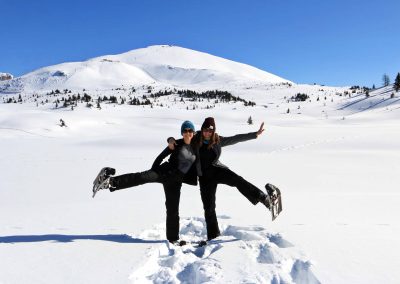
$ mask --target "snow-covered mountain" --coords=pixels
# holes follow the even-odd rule
[[[223,85],[228,83],[239,82],[285,83],[291,83],[289,81],[251,66],[214,56],[209,54],[175,46],[158,45],[130,51],[122,54],[101,56],[86,61],[65,63],[44,67],[12,80],[2,87],[3,91],[11,91],[16,92],[20,91],[60,89],[106,89],[139,84],[162,83],[179,86],[208,84]]]
[[[186,97],[186,102],[181,99],[179,92],[183,90],[190,90],[198,93],[209,91],[218,90],[239,98],[244,105],[258,105],[264,107],[276,106],[275,110],[280,113],[306,114],[316,117],[331,115],[342,117],[365,111],[379,110],[390,111],[397,108],[400,104],[399,94],[393,91],[393,86],[371,90],[361,87],[334,87],[315,85],[297,84],[251,66],[200,52],[176,46],[156,45],[116,55],[101,56],[81,62],[72,62],[59,64],[38,69],[23,76],[0,82],[0,94],[4,103],[33,103],[49,109],[72,106],[77,107],[79,102],[92,106],[101,102],[110,103],[106,98],[114,97],[112,103],[122,104],[127,103],[136,105],[139,99],[152,107],[156,106],[191,109],[205,109],[212,108],[221,103],[221,97]],[[87,99],[82,99],[82,92],[88,95]],[[304,97],[300,101],[294,98],[299,95]],[[235,100],[227,100],[232,104]]]

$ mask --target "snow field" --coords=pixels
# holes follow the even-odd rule
[[[334,118],[320,119],[279,116],[262,108],[251,109],[255,125],[247,126],[248,109],[226,110],[222,112],[159,109],[155,110],[124,106],[104,108],[100,111],[79,108],[75,111],[48,111],[27,106],[1,104],[0,119],[1,151],[0,208],[1,219],[0,250],[0,281],[7,283],[63,283],[68,282],[127,283],[137,279],[156,282],[171,279],[177,283],[197,279],[211,282],[302,283],[315,280],[324,283],[396,283],[400,276],[397,272],[400,230],[397,220],[400,198],[396,186],[399,182],[399,153],[396,146],[400,140],[398,123],[389,116],[384,121],[380,113],[360,114],[344,121]],[[282,188],[284,212],[272,223],[270,215],[262,205],[253,206],[234,189],[221,185],[217,194],[217,209],[223,237],[205,248],[172,248],[165,243],[163,225],[165,221],[164,195],[161,184],[148,185],[115,193],[99,192],[95,199],[91,198],[91,183],[102,166],[114,166],[118,174],[148,169],[155,157],[166,145],[166,136],[179,136],[180,123],[189,117],[199,128],[205,116],[215,115],[219,134],[230,135],[258,130],[260,122],[265,121],[265,133],[256,140],[224,148],[221,161],[261,189],[268,181]],[[202,207],[198,187],[184,185],[182,189],[181,204],[181,236],[190,240],[197,240],[205,236]],[[60,117],[64,119],[69,128],[58,127]],[[276,240],[280,235],[283,244]]]
[[[0,104],[0,217],[0,283],[320,283],[399,283],[400,243],[399,209],[400,157],[399,93],[392,94],[392,86],[371,91],[368,97],[360,91],[346,95],[347,88],[299,85],[246,65],[177,47],[155,46],[118,55],[105,56],[78,63],[65,63],[40,69],[24,76],[0,83],[0,96],[18,98],[20,91],[24,104]],[[113,166],[119,174],[147,170],[155,158],[166,146],[166,138],[170,136],[180,137],[180,124],[189,118],[198,129],[208,115],[216,118],[218,133],[225,136],[256,131],[265,121],[265,133],[257,139],[224,148],[221,161],[262,190],[267,182],[277,185],[283,192],[283,213],[272,223],[270,214],[263,205],[252,206],[237,190],[220,184],[217,193],[217,210],[222,236],[200,249],[193,244],[175,248],[165,241],[165,217],[164,194],[161,184],[150,184],[114,193],[102,191],[93,200],[91,192],[93,179],[103,166]],[[53,102],[57,97],[45,95],[56,88],[82,94],[84,88],[96,100],[98,96],[139,97],[146,95],[149,87],[153,90],[189,89],[201,92],[218,89],[257,103],[257,107],[246,107],[241,103],[227,103],[180,101],[176,95],[156,98],[153,108],[103,103],[100,109],[87,107],[81,102],[72,112],[70,108],[56,108]],[[183,185],[180,206],[182,239],[194,242],[205,238],[203,212],[198,187]],[[289,99],[298,93],[305,93],[311,96],[306,102],[294,102]],[[59,127],[60,119],[64,120],[68,127]],[[246,124],[250,115],[254,125]]]

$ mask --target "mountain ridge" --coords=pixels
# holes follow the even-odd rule
[[[63,89],[67,88],[71,89],[114,88],[123,85],[131,85],[157,83],[181,86],[210,84],[215,85],[221,85],[229,83],[246,82],[262,82],[268,84],[289,83],[293,82],[246,64],[237,62],[194,50],[176,46],[155,45],[149,47],[132,50],[120,54],[99,56],[80,62],[69,62],[43,67],[11,80],[4,84],[2,89],[6,91],[39,90]]]

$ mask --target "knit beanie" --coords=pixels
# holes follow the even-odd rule
[[[187,129],[192,129],[193,131],[194,132],[195,132],[195,128],[193,123],[192,122],[187,120],[188,121],[184,121],[181,126],[181,134],[183,135],[184,130]]]
[[[216,128],[215,121],[213,117],[209,117],[205,119],[201,127],[203,129],[212,129],[215,133]]]

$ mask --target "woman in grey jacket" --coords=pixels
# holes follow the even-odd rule
[[[253,132],[246,134],[240,134],[229,137],[219,136],[216,132],[216,126],[214,118],[209,117],[204,120],[201,130],[197,132],[192,142],[197,156],[196,165],[197,173],[199,177],[201,197],[203,205],[207,231],[207,236],[208,240],[214,239],[220,235],[216,213],[216,191],[218,184],[224,184],[236,188],[254,205],[260,202],[269,209],[270,200],[268,195],[258,188],[231,170],[220,162],[219,159],[223,147],[250,140],[255,139],[264,132],[263,123],[257,132]],[[171,144],[173,144],[174,140],[169,139],[169,147],[172,148]]]

